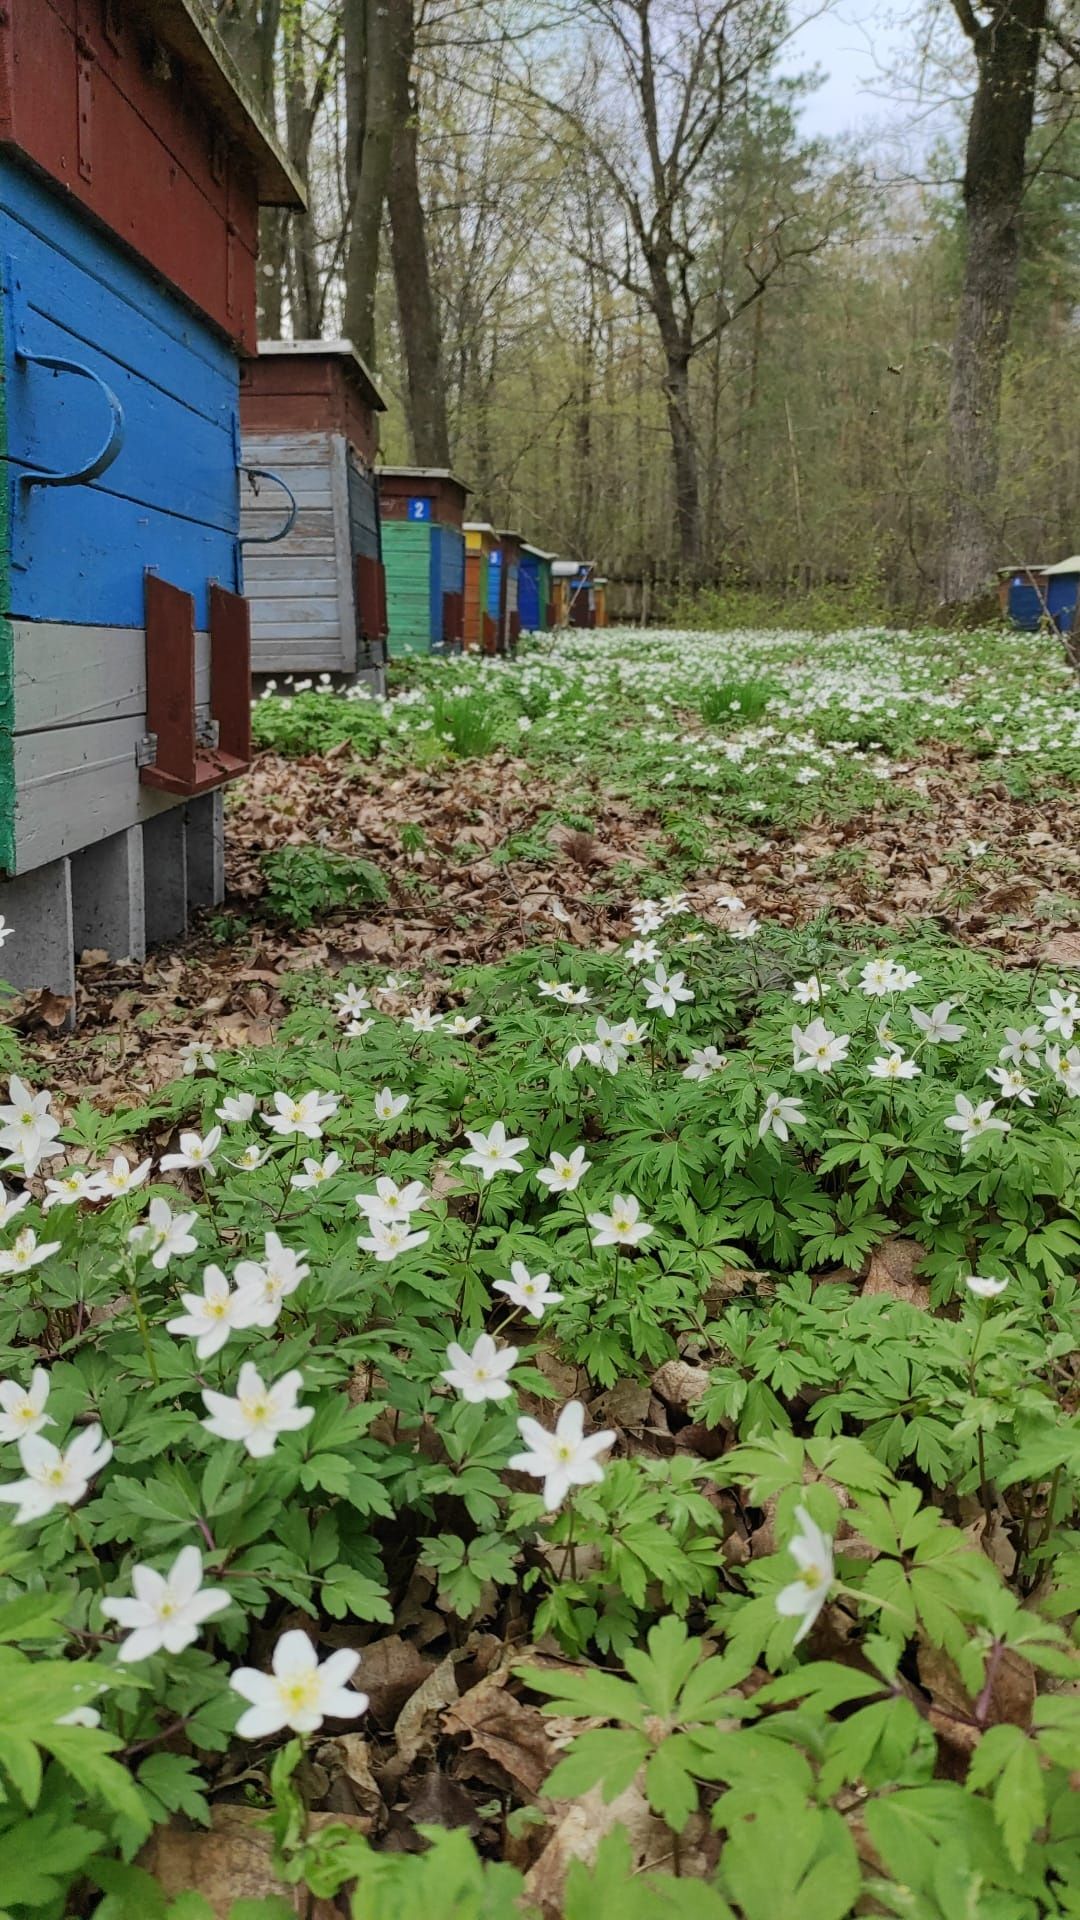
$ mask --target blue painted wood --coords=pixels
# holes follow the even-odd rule
[[[5,303],[3,370],[6,392],[12,537],[11,613],[24,618],[131,627],[143,624],[143,572],[148,566],[195,595],[197,625],[208,623],[207,582],[213,578],[234,589],[239,585],[237,449],[238,441],[238,369],[232,350],[162,285],[56,195],[8,160],[0,159],[0,261]],[[44,469],[71,469],[100,443],[106,424],[104,402],[92,382],[26,362],[15,351],[20,341],[32,352],[52,353],[85,364],[118,395],[125,415],[125,442],[109,470],[90,483],[66,488],[28,487],[19,478]]]
[[[465,546],[464,535],[459,528],[440,525],[441,580],[443,594],[463,594],[465,579]]]
[[[536,555],[522,554],[519,566],[518,589],[518,608],[523,631],[536,631],[540,625],[539,598],[539,559]]]
[[[407,517],[410,522],[430,522],[432,518],[432,503],[429,497],[409,497],[407,508]]]
[[[1051,575],[1048,581],[1047,602],[1049,613],[1059,631],[1065,632],[1072,629],[1076,614],[1080,575],[1072,573],[1061,575]]]
[[[442,563],[441,550],[443,530],[436,522],[430,525],[429,574],[429,628],[432,648],[441,646],[443,637],[442,578]]]
[[[502,562],[503,558],[501,549],[495,548],[489,556],[487,612],[497,623],[500,616],[502,581]]]

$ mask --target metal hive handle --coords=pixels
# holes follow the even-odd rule
[[[55,372],[68,372],[91,381],[99,388],[110,410],[109,432],[99,450],[81,467],[67,471],[49,471],[31,472],[20,474],[20,483],[28,488],[38,486],[71,486],[90,482],[98,478],[110,468],[122,448],[125,432],[124,412],[121,402],[102,377],[87,365],[61,356],[29,352],[17,346],[16,355],[21,360],[52,368]]]
[[[260,478],[269,480],[283,489],[290,504],[290,509],[284,525],[279,531],[269,534],[241,536],[241,545],[260,544],[272,544],[283,540],[291,530],[297,517],[298,504],[292,490],[284,479],[276,472],[262,468],[245,466],[239,470],[253,482]],[[259,492],[257,486],[253,490]]]

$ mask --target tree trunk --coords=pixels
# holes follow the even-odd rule
[[[672,454],[677,545],[682,572],[691,578],[696,575],[700,562],[701,546],[700,490],[697,452],[690,408],[690,356],[681,349],[669,349],[666,354],[666,368],[664,386]]]
[[[989,22],[977,22],[960,0],[957,9],[973,43],[977,64],[977,83],[969,125],[963,194],[966,217],[966,260],[954,335],[948,426],[948,528],[942,580],[943,600],[956,606],[974,600],[987,590],[997,558],[996,492],[998,473],[1001,384],[1016,295],[1020,245],[1019,217],[1025,187],[1027,144],[1032,125],[1041,39],[1046,19],[1046,0],[998,0]]]
[[[398,314],[407,374],[407,416],[413,460],[420,466],[449,467],[451,462],[440,332],[429,265],[425,217],[419,182],[417,112],[411,81],[415,28],[413,0],[398,0],[401,20],[394,47],[393,104],[395,127],[387,187],[391,232],[391,250]]]
[[[344,331],[365,361],[375,363],[375,305],[381,228],[394,135],[394,43],[402,27],[403,0],[344,0],[348,166],[351,220],[345,267]]]

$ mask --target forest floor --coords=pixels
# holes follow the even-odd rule
[[[1069,776],[1062,752],[989,755],[962,707],[955,737],[905,738],[884,779],[866,782],[864,754],[831,768],[826,792],[803,788],[798,818],[718,820],[687,835],[686,810],[618,769],[600,742],[586,764],[508,753],[504,728],[480,757],[445,754],[435,763],[398,751],[373,757],[334,728],[335,698],[301,695],[295,751],[262,750],[248,778],[229,791],[226,906],[198,921],[191,937],[136,966],[83,956],[78,1035],[63,1033],[64,1008],[46,995],[17,1010],[16,1020],[67,1087],[93,1087],[97,1099],[148,1093],[176,1073],[180,1048],[196,1037],[235,1047],[269,1039],[288,1002],[280,989],[295,972],[366,964],[408,969],[427,992],[443,990],[453,969],[536,943],[556,902],[571,914],[570,939],[598,946],[626,938],[634,878],[664,873],[706,911],[717,892],[736,891],[752,914],[777,926],[798,927],[822,915],[839,926],[935,927],[1010,964],[1080,965],[1080,789]],[[335,910],[304,929],[265,909],[264,854],[314,845],[332,855],[371,858],[389,882],[389,904],[361,912]],[[691,749],[711,732],[690,697],[672,702],[670,717]],[[304,751],[312,707],[329,709],[332,743],[325,751]],[[633,750],[639,732],[632,706],[620,727]],[[1060,706],[1046,691],[1045,700],[1053,734]]]
[[[1075,1546],[1080,1137],[1080,697],[1049,643],[997,636],[612,633],[555,637],[505,662],[424,662],[399,673],[387,704],[302,687],[259,703],[256,765],[228,796],[228,899],[142,968],[82,956],[78,1032],[48,995],[15,1005],[10,1061],[58,1102],[68,1168],[101,1167],[123,1145],[113,1197],[49,1198],[58,1144],[27,1175],[43,1280],[6,1269],[0,1372],[48,1367],[58,1427],[94,1412],[116,1451],[72,1535],[62,1512],[45,1519],[35,1574],[105,1702],[99,1739],[135,1782],[136,1804],[78,1748],[56,1751],[69,1781],[47,1804],[89,1836],[59,1884],[72,1912],[108,1920],[427,1920],[460,1884],[459,1920],[744,1920],[980,1912],[1018,1920],[1074,1911],[1080,1883],[1063,1811],[1080,1763],[1073,1620],[1080,1608]],[[289,1744],[289,1705],[244,1740],[229,1669],[264,1669],[297,1628],[323,1651],[359,1649],[367,1717]],[[125,1682],[99,1596],[128,1593],[135,1559],[161,1568],[194,1543],[226,1613]],[[612,1450],[604,1470],[553,1490],[514,1450],[575,1403]],[[314,1405],[262,1449],[226,1437],[238,1358]],[[146,1156],[156,1200],[187,1209],[189,1245],[136,1261]],[[199,1277],[209,1259],[236,1278],[223,1340],[200,1317]],[[0,1605],[28,1606],[16,1529],[0,1526]],[[55,1889],[14,1904],[15,1920],[52,1920]],[[464,1852],[422,1851],[430,1827],[452,1829]],[[793,1586],[792,1538],[821,1582]],[[399,1242],[378,1208],[409,1196]],[[277,1868],[258,1822],[273,1809]],[[812,1637],[800,1665],[790,1613]]]

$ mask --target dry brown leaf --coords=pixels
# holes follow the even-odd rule
[[[555,1760],[545,1723],[538,1708],[521,1703],[509,1689],[511,1676],[505,1668],[490,1673],[442,1714],[443,1731],[468,1738],[468,1748],[459,1771],[469,1772],[472,1753],[477,1753],[495,1764],[494,1772],[484,1767],[478,1777],[503,1785],[504,1776],[523,1798],[537,1795]]]
[[[884,1242],[871,1253],[866,1276],[861,1290],[864,1297],[882,1296],[926,1310],[930,1303],[929,1288],[916,1278],[917,1269],[926,1257],[926,1249],[919,1242],[898,1235]]]
[[[402,1771],[408,1768],[421,1750],[433,1744],[438,1714],[459,1696],[453,1657],[448,1655],[429,1674],[407,1701],[398,1716],[393,1728],[399,1764]]]
[[[680,1412],[687,1412],[701,1400],[710,1383],[711,1376],[708,1369],[694,1366],[677,1359],[664,1362],[652,1377],[652,1387],[666,1405]]]
[[[561,1920],[566,1875],[573,1860],[593,1862],[602,1839],[616,1826],[622,1827],[629,1843],[633,1868],[636,1872],[671,1864],[671,1835],[666,1825],[652,1813],[638,1780],[606,1805],[597,1786],[568,1806],[561,1802],[558,1824],[525,1881],[526,1896],[538,1905],[545,1920]],[[693,1826],[682,1838],[680,1849],[684,1872],[694,1872],[690,1857],[699,1841]]]
[[[362,1650],[362,1686],[369,1699],[369,1713],[378,1726],[389,1726],[395,1722],[407,1703],[434,1671],[437,1663],[431,1657],[421,1653],[413,1641],[395,1633],[371,1642]]]
[[[262,1812],[237,1806],[224,1805],[213,1808],[209,1830],[186,1831],[173,1826],[158,1827],[139,1856],[138,1864],[157,1879],[167,1897],[198,1891],[209,1903],[217,1920],[228,1920],[233,1903],[241,1899],[258,1900],[276,1894],[290,1901],[299,1920],[338,1920],[348,1912],[347,1901],[319,1900],[304,1889],[289,1887],[275,1876],[272,1865],[273,1841]],[[315,1812],[308,1817],[313,1828],[343,1822],[364,1835],[371,1831],[371,1822],[359,1816]]]

